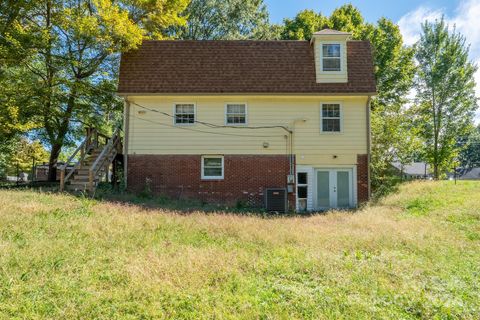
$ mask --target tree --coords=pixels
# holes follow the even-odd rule
[[[459,160],[461,167],[466,168],[480,167],[480,123],[474,131],[467,137],[461,137],[457,142],[458,147],[462,149],[459,154]]]
[[[7,174],[7,170],[10,162],[9,161],[10,157],[13,153],[14,148],[14,144],[12,142],[13,139],[10,139],[9,143],[0,143],[0,180],[5,179]]]
[[[0,2],[0,78],[6,66],[20,63],[28,54],[28,48],[35,36],[28,30],[23,27],[21,23],[25,18],[27,14],[33,6],[33,0],[7,0]]]
[[[365,26],[363,17],[358,9],[351,4],[347,4],[335,9],[329,18],[312,10],[304,10],[300,12],[292,19],[284,19],[284,27],[281,35],[284,40],[310,40],[314,32],[327,28],[333,29],[346,32],[351,32],[354,39],[362,39],[362,32]]]
[[[373,189],[390,184],[391,179],[390,166],[393,161],[399,161],[405,165],[409,163],[419,146],[417,135],[412,119],[412,115],[407,106],[407,96],[412,87],[415,70],[413,59],[414,49],[403,46],[403,40],[398,26],[388,19],[381,18],[376,25],[368,24],[364,27],[360,37],[371,41],[377,84],[377,96],[371,101],[371,131],[372,135],[371,152],[371,163],[372,183]]]
[[[284,19],[284,27],[281,33],[282,39],[289,40],[311,40],[313,33],[329,26],[328,18],[324,16],[320,13],[316,13],[312,10],[303,10],[296,15],[294,19]]]
[[[334,10],[329,18],[328,26],[333,29],[342,31],[347,32],[351,32],[354,39],[364,39],[364,35],[362,35],[362,32],[365,27],[364,19],[360,11],[356,7],[351,4],[346,4]],[[383,17],[380,21],[386,20]]]
[[[186,8],[187,0],[152,1],[134,0],[117,1],[111,0],[46,0],[35,2],[26,14],[26,18],[19,21],[24,29],[32,30],[38,36],[35,40],[31,58],[24,62],[25,70],[19,69],[25,75],[14,78],[21,83],[20,87],[31,88],[33,92],[28,93],[29,109],[36,111],[33,117],[40,125],[36,132],[38,137],[50,145],[49,180],[54,180],[56,173],[54,169],[63,146],[75,140],[82,126],[104,126],[109,124],[110,115],[122,106],[115,95],[119,53],[136,48],[144,38],[162,39],[168,37],[167,30],[171,25],[181,25],[186,21],[178,15]]]
[[[24,86],[24,81],[18,80],[26,74],[16,68],[6,68],[3,73],[3,77],[0,78],[0,145],[8,145],[11,140],[38,126],[34,119],[35,110],[29,107],[29,102],[28,97],[31,97],[33,91],[31,87]]]
[[[20,138],[14,145],[13,152],[10,153],[8,159],[7,173],[15,175],[18,167],[19,172],[31,172],[34,163],[45,162],[50,158],[48,153],[43,146],[40,141],[30,141],[25,138]]]
[[[451,163],[459,153],[460,149],[456,143],[457,138],[468,134],[472,127],[474,113],[477,107],[477,100],[475,96],[475,87],[474,74],[477,67],[468,60],[468,47],[463,36],[454,30],[451,33],[443,18],[432,23],[426,21],[422,26],[422,35],[416,46],[417,52],[415,56],[419,65],[415,85],[417,92],[417,104],[416,108],[418,116],[417,121],[420,133],[424,141],[427,160],[432,165],[434,177],[438,179],[442,173],[451,168]]]
[[[269,15],[266,7],[262,0],[192,0],[185,11],[184,16],[187,17],[187,24],[183,27],[172,28],[171,34],[178,38],[192,40],[231,40],[254,39],[269,39],[278,37],[278,27],[269,25]]]
[[[49,154],[39,140],[31,141],[23,137],[10,139],[9,145],[0,146],[0,177],[4,178],[7,175],[16,175],[17,171],[29,173],[32,172],[33,165],[34,163],[45,162],[48,160]]]
[[[25,107],[26,98],[32,90],[27,87],[22,87],[20,80],[24,75],[18,67],[24,61],[31,56],[30,48],[33,44],[35,37],[34,32],[22,26],[20,22],[24,20],[32,5],[32,0],[9,0],[0,2],[0,147],[5,145],[8,150],[8,144],[19,135],[35,127],[37,125],[32,121],[31,110]]]

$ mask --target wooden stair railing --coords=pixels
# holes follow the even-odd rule
[[[120,128],[116,129],[116,130],[111,138],[98,132],[99,131],[93,128],[88,128],[86,138],[78,147],[65,163],[65,164],[60,167],[60,192],[64,191],[66,184],[75,172],[76,172],[82,168],[88,154],[92,151],[103,146],[101,153],[96,157],[93,163],[88,168],[89,175],[88,188],[89,193],[93,193],[94,189],[94,182],[98,177],[101,168],[105,165],[109,165],[115,158],[118,153],[121,152],[121,143]],[[68,167],[73,161],[80,151],[80,157],[74,164],[72,169],[68,170]],[[104,138],[104,144],[101,143],[100,138]]]
[[[91,138],[92,138],[95,132],[94,130],[87,130],[87,136],[77,148],[74,152],[64,164],[64,165],[60,167],[60,191],[63,192],[65,188],[66,183],[75,171],[85,158],[88,153],[93,146]],[[80,157],[68,174],[66,174],[67,168],[80,151]]]
[[[94,184],[95,181],[99,172],[103,166],[108,165],[114,160],[119,151],[121,147],[121,143],[120,128],[117,128],[114,133],[105,146],[102,151],[96,159],[94,163],[90,166],[89,170],[88,189],[90,193],[93,193],[95,185]]]

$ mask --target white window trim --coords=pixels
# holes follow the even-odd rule
[[[296,166],[296,170],[297,174],[301,172],[302,173],[307,173],[307,211],[313,211],[313,188],[314,170],[311,166],[307,166],[299,165],[300,166]],[[299,204],[299,200],[297,194],[297,189],[296,191],[296,209],[298,212],[300,208]]]
[[[224,160],[224,156],[216,155],[203,155],[201,158],[201,179],[204,180],[222,180],[224,179],[225,171]],[[222,169],[222,175],[220,176],[205,176],[204,173],[204,159],[206,158],[219,158],[223,161],[221,161]]]
[[[321,42],[320,45],[320,69],[322,73],[335,74],[344,74],[344,70],[343,61],[344,63],[343,53],[344,47],[343,42],[337,41],[330,41],[326,42]],[[340,47],[340,70],[338,71],[325,71],[323,68],[323,58],[324,60],[323,51],[323,45],[339,45]],[[330,57],[325,57],[328,58]]]
[[[353,195],[353,207],[356,208],[358,207],[358,200],[357,169],[357,165],[337,165],[333,166],[325,165],[319,165],[311,166],[297,165],[296,168],[296,172],[304,172],[309,175],[307,181],[308,181],[307,206],[307,211],[311,212],[315,211],[316,205],[316,192],[317,194],[316,185],[316,171],[320,169],[330,170],[343,169],[352,169]],[[297,199],[296,208],[297,212],[299,209],[299,204]]]
[[[175,102],[173,105],[173,125],[178,126],[192,126],[196,124],[197,118],[197,108],[196,103],[192,102]],[[176,107],[177,105],[181,105],[183,104],[190,104],[194,106],[194,123],[176,123]]]
[[[225,126],[247,126],[248,124],[248,104],[244,102],[226,102],[224,108],[224,120]],[[236,105],[245,105],[245,123],[233,124],[228,123],[227,120],[227,106],[230,105]]]
[[[309,202],[310,185],[309,180],[311,179],[310,174],[311,173],[303,170],[298,170],[296,173],[296,186],[295,190],[296,204],[296,210],[300,212],[300,201],[301,199],[306,201],[306,211],[310,211],[309,206],[310,208]],[[306,198],[299,198],[298,191],[299,186],[300,187],[306,187],[307,191]],[[304,173],[307,175],[307,179],[306,183],[300,183],[298,177],[299,172],[300,173]]]
[[[344,116],[343,103],[339,101],[325,101],[320,103],[319,111],[320,121],[320,127],[319,125],[320,130],[320,134],[332,134],[334,135],[343,134],[344,130],[344,125],[343,120]],[[325,104],[338,104],[340,109],[340,131],[323,131],[323,105]]]

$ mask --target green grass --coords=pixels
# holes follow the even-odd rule
[[[334,212],[319,216],[266,218],[257,216],[195,212],[187,214],[166,209],[150,209],[140,206],[89,200],[65,195],[45,194],[32,191],[0,191],[0,318],[35,319],[45,318],[56,319],[141,319],[164,318],[189,319],[423,319],[480,319],[480,182],[445,182],[413,182],[401,186],[399,192],[354,213]]]

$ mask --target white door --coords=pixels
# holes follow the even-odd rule
[[[353,178],[352,169],[318,169],[316,172],[316,204],[315,206],[317,210],[322,210],[332,208],[349,208],[353,207]]]

